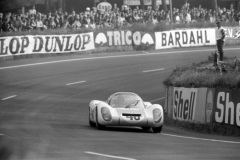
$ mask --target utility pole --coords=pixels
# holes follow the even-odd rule
[[[152,0],[152,9],[155,10],[156,10],[156,0]]]
[[[218,9],[218,5],[217,0],[212,0],[213,7],[216,12]]]
[[[173,15],[172,4],[172,0],[169,0],[170,4],[170,14],[171,24],[173,24]]]
[[[162,0],[162,4],[163,8],[164,11],[168,11],[167,10],[166,0]]]
[[[144,0],[140,0],[140,5],[142,10],[144,10],[144,5],[145,7]]]

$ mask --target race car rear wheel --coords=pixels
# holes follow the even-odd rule
[[[91,121],[90,116],[90,107],[89,110],[89,124],[91,127],[95,127],[96,126],[95,123]]]
[[[142,127],[143,131],[149,131],[151,128],[152,127]]]
[[[153,127],[152,129],[154,133],[160,133],[162,130],[162,126],[158,127]]]
[[[98,110],[96,106],[96,128],[100,130],[102,130],[106,127],[104,126],[100,124],[99,125],[98,118]]]

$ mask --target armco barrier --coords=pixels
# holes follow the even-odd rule
[[[236,126],[240,127],[240,101],[239,97],[240,93],[240,89],[235,90],[227,89],[198,88],[188,88],[168,87],[166,92],[165,111],[167,113],[168,117],[175,120],[191,122],[192,123],[200,123],[204,124],[209,123],[218,123]]]
[[[2,57],[17,56],[33,54],[45,54],[58,53],[81,52],[86,51],[97,52],[101,51],[103,52],[108,51],[149,50],[171,48],[189,47],[198,46],[203,46],[216,45],[216,41],[215,37],[216,33],[214,28],[203,28],[199,29],[187,29],[175,30],[160,32],[155,32],[149,33],[137,31],[123,30],[118,30],[97,32],[93,32],[78,34],[56,35],[36,35],[18,36],[0,37],[0,58]],[[228,27],[226,29],[227,35],[226,44],[236,45],[240,44],[240,27]]]

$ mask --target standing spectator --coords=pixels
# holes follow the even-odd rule
[[[76,15],[75,10],[74,12],[73,10],[71,15],[69,15],[68,22],[69,20],[69,25],[72,26],[72,25],[75,21],[75,17]]]
[[[33,28],[35,30],[37,26],[36,21],[35,15],[32,15],[30,20],[30,24],[32,30]]]
[[[118,13],[116,16],[115,24],[115,28],[118,29],[122,27],[123,25],[122,19],[120,15]]]
[[[51,15],[48,14],[44,20],[43,23],[45,27],[45,29],[49,29],[50,27],[50,21]]]
[[[29,14],[32,15],[36,15],[36,10],[34,5],[32,8],[32,9],[29,10]]]
[[[15,24],[16,20],[16,16],[14,15],[13,14],[10,18],[10,21],[8,22],[9,24],[9,31],[16,31],[16,27],[15,29],[16,25]]]
[[[58,14],[55,14],[54,20],[56,25],[56,28],[60,28],[61,26],[60,22],[60,18]]]
[[[80,17],[79,15],[76,15],[75,21],[72,25],[72,28],[75,29],[80,29],[81,28]]]
[[[10,31],[9,27],[10,28],[9,24],[9,20],[10,18],[6,15],[4,19],[3,17],[2,30],[4,32],[9,32]]]
[[[20,14],[19,16],[18,14],[15,22],[15,25],[16,31],[21,31],[22,29],[22,22]]]
[[[216,23],[218,28],[217,29],[216,38],[217,42],[217,46],[219,57],[219,61],[223,61],[224,54],[223,47],[225,39],[225,34],[226,36],[225,30],[222,26],[220,21],[219,21]]]
[[[88,28],[90,23],[90,18],[88,14],[86,12],[83,18],[82,25],[83,28]]]
[[[22,24],[22,31],[28,31],[29,29],[27,27],[27,21],[25,17],[23,17],[21,18]]]
[[[49,24],[50,29],[55,29],[56,28],[56,24],[54,20],[54,17],[51,17],[50,20],[50,26]]]
[[[179,24],[181,23],[181,19],[180,18],[179,13],[177,13],[175,19],[176,17],[175,21],[178,25]]]
[[[190,23],[191,23],[191,16],[189,12],[187,11],[185,19],[187,24]]]
[[[37,16],[36,25],[36,29],[41,30],[43,30],[44,29],[44,25],[42,19],[41,18],[41,14],[38,14]]]

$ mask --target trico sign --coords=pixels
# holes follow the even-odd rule
[[[95,44],[97,47],[112,46],[128,46],[132,45],[136,46],[143,45],[154,45],[155,42],[154,41],[151,35],[147,33],[144,34],[138,31],[132,32],[134,31],[108,31],[105,33],[98,33],[95,38]]]

